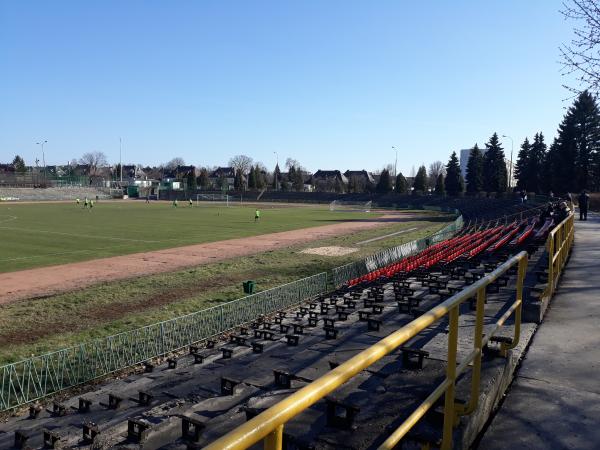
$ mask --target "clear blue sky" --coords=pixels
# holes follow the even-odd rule
[[[289,155],[310,169],[379,169],[395,160],[392,146],[398,147],[398,169],[409,175],[412,166],[439,160],[446,162],[451,151],[484,143],[494,131],[514,137],[516,150],[523,138],[541,130],[550,142],[565,111],[567,92],[562,86],[558,47],[571,37],[571,26],[559,13],[561,0],[433,1],[429,2],[300,0],[296,1],[38,1],[4,0],[0,2],[0,162],[11,160],[18,152],[31,164],[41,153],[34,142],[45,138],[47,164],[64,164],[88,151],[104,151],[111,163],[119,161],[119,136],[123,138],[124,162],[158,164],[177,156],[194,165],[225,165],[232,155],[244,153],[272,168],[277,150],[281,164]]]

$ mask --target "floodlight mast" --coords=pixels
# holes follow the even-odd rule
[[[44,146],[48,141],[46,140],[42,140],[44,141],[36,142],[36,145],[41,145],[42,155],[42,159],[44,170],[44,182],[46,182],[46,177],[47,179],[46,172],[46,166],[45,159]]]

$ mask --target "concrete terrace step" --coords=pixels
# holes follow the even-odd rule
[[[34,449],[42,446],[41,428],[50,427],[61,436],[65,446],[76,446],[82,440],[82,422],[94,422],[99,429],[98,448],[120,445],[126,448],[194,448],[207,444],[245,421],[249,417],[293,392],[412,320],[412,311],[400,313],[391,281],[375,291],[384,296],[376,300],[376,306],[363,307],[371,289],[366,289],[360,296],[347,294],[344,298],[356,297],[356,307],[348,307],[343,298],[324,297],[322,303],[333,307],[324,314],[319,314],[315,327],[309,324],[309,309],[292,308],[278,324],[270,317],[273,341],[255,337],[251,328],[243,341],[218,340],[212,348],[206,350],[202,344],[195,350],[204,356],[200,364],[192,354],[178,357],[174,369],[165,363],[156,366],[151,373],[139,373],[117,381],[108,381],[84,396],[93,402],[88,413],[73,412],[65,416],[52,416],[45,411],[37,418],[17,417],[0,426],[0,449],[13,446],[15,431],[21,429],[32,435],[26,444]],[[358,375],[332,394],[329,398],[318,402],[285,426],[286,437],[302,448],[338,448],[336,443],[344,442],[347,448],[366,449],[377,445],[418,405],[444,376],[447,340],[447,320],[442,320],[406,344],[407,348],[426,351],[421,369],[403,357],[403,351],[398,349]],[[484,413],[464,419],[456,433],[458,442],[468,442],[481,428],[491,408],[500,397],[535,326],[525,324],[521,345],[505,359],[490,357],[484,365],[482,400]],[[486,321],[491,322],[502,314],[504,304],[514,297],[513,275],[508,287],[500,287],[497,293],[489,294],[486,309]],[[473,313],[467,301],[463,306],[460,323],[459,355],[466,355],[472,348]],[[423,299],[420,307],[427,309],[441,302],[443,298],[412,278],[408,283],[415,297]],[[439,415],[434,411],[422,422],[425,428],[439,428]],[[192,439],[182,437],[182,424],[186,419],[197,432]],[[458,393],[468,400],[468,373],[458,383]],[[99,404],[107,403],[109,394],[123,398],[116,410]],[[359,318],[359,310],[372,311],[368,318],[378,321],[375,325]],[[141,390],[153,399],[146,406],[137,401]],[[337,337],[326,336],[325,319],[336,329]],[[136,431],[143,428],[144,443],[126,435]],[[345,410],[350,411],[354,418],[346,424],[338,412]],[[262,353],[253,352],[252,342],[265,343]],[[294,346],[286,336],[295,331],[298,338]],[[79,399],[75,397],[65,402],[70,407],[75,407]],[[231,357],[224,357],[223,348],[231,350]],[[348,313],[341,319],[337,306]],[[454,280],[455,286],[462,286],[465,280]],[[503,333],[512,335],[509,323]],[[282,332],[281,325],[289,325],[289,329]]]
[[[600,333],[597,328],[600,321],[600,259],[600,217],[596,214],[589,214],[587,222],[576,221],[576,237],[570,260],[544,320],[535,336],[505,400],[481,440],[479,448],[488,450],[515,449],[598,449],[600,444],[600,428],[597,423],[600,412]]]

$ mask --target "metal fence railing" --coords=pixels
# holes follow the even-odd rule
[[[356,278],[405,258],[425,249],[429,246],[452,236],[463,227],[464,222],[462,216],[459,217],[439,231],[429,236],[386,249],[369,256],[366,259],[357,261],[332,269],[331,276],[331,280],[336,287],[341,285],[354,278]],[[450,210],[457,214],[457,210]],[[442,210],[438,206],[436,210]],[[433,207],[425,207],[429,209]]]
[[[568,259],[574,240],[574,214],[572,213],[552,230],[549,234],[546,244],[546,248],[548,255],[548,283],[544,295],[552,297],[556,288],[562,272]]]
[[[256,319],[263,314],[269,314],[294,305],[325,292],[327,288],[327,273],[322,273],[196,312],[115,335],[83,343],[79,345],[34,357],[0,367],[0,411],[7,410],[106,375],[135,365],[152,358],[164,355]]]
[[[308,408],[336,390],[358,374],[407,342],[432,325],[444,320],[448,320],[446,376],[422,402],[391,434],[377,449],[384,450],[398,448],[400,441],[419,421],[431,409],[444,397],[441,450],[451,450],[453,443],[453,431],[461,416],[472,414],[477,410],[479,404],[483,350],[493,337],[510,318],[514,317],[513,337],[501,343],[500,354],[506,357],[509,350],[515,348],[520,341],[523,287],[528,261],[527,253],[522,251],[482,278],[387,336],[300,389],[296,390],[280,401],[205,447],[206,450],[239,450],[249,448],[263,440],[265,450],[282,450],[283,446],[284,426]],[[489,324],[484,313],[488,286],[513,268],[517,268],[515,294],[506,301],[504,314]],[[473,350],[465,355],[458,354],[459,336],[459,320],[461,313],[461,305],[472,297],[476,298],[475,323],[472,340]],[[467,403],[461,404],[455,402],[457,379],[463,374],[470,374],[470,393]]]

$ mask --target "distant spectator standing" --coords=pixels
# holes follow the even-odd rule
[[[559,207],[558,211],[554,215],[554,220],[555,226],[559,224],[569,216],[570,209],[569,208],[566,202],[567,201],[561,201],[559,205]]]
[[[526,203],[527,201],[527,192],[523,189],[519,192],[520,200],[521,198],[521,203]]]
[[[565,196],[565,199],[571,206],[573,202],[573,199],[571,193],[567,193]]]
[[[587,220],[587,216],[589,204],[589,196],[585,190],[584,189],[578,197],[579,208],[580,214],[580,220]]]
[[[549,202],[545,210],[543,211],[542,212],[540,216],[540,223],[543,224],[543,222],[547,219],[552,218],[553,212],[553,206],[551,202]]]

